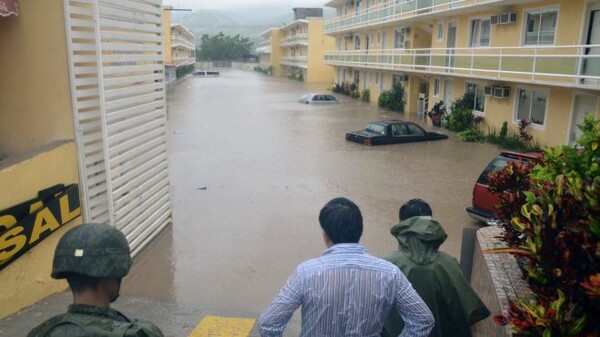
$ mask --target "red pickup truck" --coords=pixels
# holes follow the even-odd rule
[[[533,152],[521,153],[509,151],[503,151],[489,163],[480,175],[473,189],[472,206],[466,208],[466,213],[474,219],[485,223],[489,225],[495,225],[496,223],[494,214],[496,205],[499,203],[499,196],[490,192],[489,187],[489,175],[498,171],[505,167],[508,163],[516,160],[525,161],[531,161],[539,159],[543,156],[543,152]]]

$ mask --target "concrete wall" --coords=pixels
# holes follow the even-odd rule
[[[36,197],[38,191],[59,184],[66,184],[79,183],[76,159],[76,145],[72,142],[60,142],[48,145],[17,160],[13,160],[11,164],[5,163],[0,167],[0,184],[4,191],[10,192],[0,194],[0,211]],[[59,239],[66,230],[81,223],[81,215],[59,229],[29,251],[0,272],[0,284],[2,284],[2,296],[0,296],[0,318],[5,317],[54,293],[66,289],[66,282],[53,280],[50,275],[54,250]]]
[[[20,16],[0,19],[0,69],[2,73],[0,77],[0,133],[3,137],[0,141],[0,159],[20,154],[57,140],[74,139],[73,117],[72,113],[63,5],[63,1],[20,0]]]
[[[171,45],[172,47],[171,40],[171,17],[172,13],[171,9],[174,8],[171,6],[163,6],[162,26],[163,28],[163,47],[164,63],[172,63],[173,61],[171,50]]]
[[[324,51],[330,51],[335,50],[335,40],[333,37],[324,35],[323,31],[324,25],[324,19],[309,19],[308,30],[308,45],[307,56],[308,66],[306,82],[312,83],[316,82],[323,83],[334,83],[334,74],[333,67],[324,64]]]

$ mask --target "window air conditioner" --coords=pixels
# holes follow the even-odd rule
[[[510,89],[510,87],[494,87],[494,91],[493,96],[497,98],[505,98],[509,97]]]
[[[492,86],[485,86],[484,89],[484,94],[487,96],[491,96],[493,94],[493,90],[494,91]]]
[[[499,24],[506,24],[515,23],[516,21],[516,13],[501,13],[499,17]]]
[[[490,19],[490,23],[493,25],[497,25],[499,22],[499,17],[497,16],[491,16]]]

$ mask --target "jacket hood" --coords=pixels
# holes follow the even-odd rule
[[[428,264],[434,261],[438,258],[438,250],[440,246],[447,238],[447,234],[438,222],[434,220],[429,216],[424,216],[420,217],[412,217],[392,227],[390,231],[392,235],[396,237],[400,247],[400,251],[406,255],[410,260],[417,264],[423,265]]]

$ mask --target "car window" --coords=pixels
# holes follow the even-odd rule
[[[420,136],[424,135],[424,131],[419,127],[416,125],[411,123],[407,123],[406,126],[408,128],[410,135],[416,136]]]
[[[336,100],[335,97],[331,96],[327,95],[329,96],[325,96],[327,101],[334,101]]]
[[[514,161],[515,160],[503,157],[497,157],[493,160],[491,161],[481,174],[477,182],[477,183],[486,185],[489,184],[489,178],[488,178],[490,174],[497,172],[502,169],[510,162]]]
[[[368,124],[367,125],[365,129],[365,130],[383,135],[387,134],[386,133],[385,126],[377,124],[370,124],[372,123]]]
[[[392,127],[393,136],[401,136],[408,135],[409,133],[405,125],[403,124],[393,124]]]

